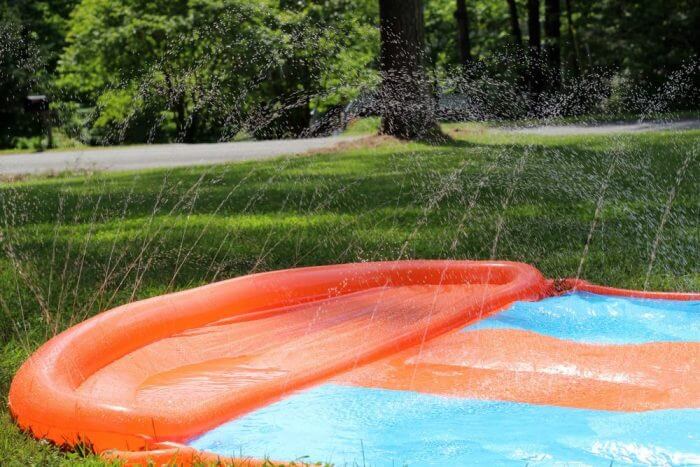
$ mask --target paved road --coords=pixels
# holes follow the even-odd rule
[[[504,131],[525,134],[548,135],[576,135],[626,133],[648,131],[700,129],[700,120],[692,119],[683,120],[664,122],[635,122],[591,124],[552,125],[514,128],[508,128]]]
[[[207,144],[173,144],[91,149],[55,152],[0,155],[0,175],[6,176],[90,170],[103,171],[116,171],[215,164],[251,160],[256,160],[303,153],[309,151],[330,148],[341,142],[357,139],[353,137],[329,137],[321,138],[291,140],[242,142]]]
[[[359,137],[329,137],[309,139],[273,141],[265,141],[186,145],[178,144],[104,148],[56,152],[4,155],[0,155],[0,176],[7,176],[89,170],[102,171],[116,171],[203,165],[272,158],[280,156],[304,153],[308,151],[331,148],[340,142],[353,140]],[[499,130],[516,133],[546,135],[607,134],[626,132],[699,129],[700,120],[680,120],[669,122],[616,123],[609,124],[562,125],[510,128]]]

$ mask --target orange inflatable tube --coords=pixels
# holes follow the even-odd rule
[[[135,451],[154,449],[149,458],[167,462],[169,456],[179,453],[192,460],[195,453],[166,442],[181,442],[236,416],[272,402],[290,392],[416,346],[520,300],[536,300],[549,294],[549,283],[531,266],[512,262],[410,261],[316,267],[257,274],[125,305],[96,316],[49,340],[21,367],[10,388],[9,407],[18,424],[37,436],[62,444],[90,443],[98,453],[114,449],[133,452],[125,457],[134,461],[147,459]]]
[[[666,300],[691,301],[700,300],[700,293],[684,292],[667,292],[645,291],[631,290],[592,284],[586,281],[578,279],[567,279],[561,282],[562,291],[580,291],[603,295],[620,296],[645,299]]]

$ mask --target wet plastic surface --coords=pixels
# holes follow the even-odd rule
[[[535,332],[543,335],[581,342],[605,344],[626,344],[656,342],[691,342],[700,340],[700,301],[651,300],[609,296],[581,292],[563,296],[548,298],[538,302],[520,302],[498,314],[468,327],[464,331],[471,331],[483,329],[516,329]]]
[[[228,456],[244,454],[260,458],[267,456],[273,459],[302,459],[309,461],[333,462],[337,465],[370,465],[374,466],[427,465],[583,465],[604,466],[628,463],[652,465],[691,465],[700,463],[700,410],[671,410],[631,413],[575,409],[527,404],[444,397],[413,392],[330,385],[323,385],[276,403],[223,426],[191,442],[192,447]]]
[[[36,436],[71,445],[80,441],[92,444],[98,452],[110,449],[133,451],[152,448],[161,442],[184,441],[230,419],[266,405],[294,391],[418,345],[496,311],[519,299],[537,300],[545,295],[547,283],[539,272],[526,264],[499,262],[437,261],[408,261],[315,267],[253,275],[126,305],[91,318],[49,341],[24,364],[11,384],[10,409],[21,427],[31,430]]]
[[[86,441],[105,457],[136,463],[169,463],[218,462],[220,454],[269,457],[282,461],[304,454],[327,457],[328,448],[354,460],[356,439],[366,441],[378,465],[384,458],[428,462],[461,463],[482,457],[485,463],[521,462],[525,457],[552,463],[557,459],[606,459],[671,463],[696,462],[700,397],[700,343],[696,335],[699,294],[655,293],[604,288],[576,280],[550,282],[529,265],[507,262],[409,261],[325,266],[252,275],[122,306],[87,320],[46,343],[22,367],[11,384],[9,403],[18,424],[38,437],[69,445]],[[498,314],[517,300],[535,301],[569,289],[685,301],[643,301],[579,294],[518,306]],[[543,441],[531,441],[539,429],[549,433]],[[198,451],[206,442],[219,454]],[[261,465],[248,457],[236,465]],[[180,444],[195,439],[192,447]]]
[[[191,447],[224,455],[239,454],[277,459],[292,459],[308,455],[308,460],[379,465],[434,465],[566,463],[607,466],[611,462],[656,465],[686,465],[700,462],[700,336],[696,331],[700,301],[670,301],[644,300],[579,293],[516,305],[466,328],[437,338],[416,349],[410,349],[334,378],[333,382],[300,393],[225,424],[190,442]]]

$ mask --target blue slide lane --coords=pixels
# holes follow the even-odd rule
[[[700,301],[680,301],[639,299],[598,295],[587,293],[575,293],[549,298],[536,302],[517,302],[507,309],[467,327],[464,331],[484,329],[517,329],[530,331],[556,338],[588,343],[609,344],[633,344],[653,342],[687,342],[700,341]]]
[[[669,410],[634,413],[612,412],[453,398],[409,392],[334,385],[323,385],[294,395],[221,426],[190,442],[190,446],[223,455],[239,455],[277,460],[300,459],[306,461],[332,462],[336,465],[398,466],[451,465],[581,465],[604,466],[624,464],[643,465],[700,465],[700,410]]]
[[[307,462],[331,462],[337,465],[381,466],[546,465],[607,466],[614,465],[700,465],[700,409],[663,410],[634,413],[599,411],[510,402],[463,399],[412,392],[325,384],[293,395],[214,429],[189,443],[191,447],[228,456],[241,456],[285,461],[297,459]],[[521,329],[572,341],[603,344],[626,344],[664,341],[683,342],[700,340],[700,302],[648,300],[603,296],[586,293],[574,293],[537,302],[518,302],[508,309],[464,329]]]

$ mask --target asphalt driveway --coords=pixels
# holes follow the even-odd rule
[[[4,155],[0,157],[0,175],[9,176],[29,174],[56,173],[67,171],[117,171],[219,164],[241,161],[266,159],[287,155],[299,154],[315,150],[329,149],[341,142],[349,141],[357,137],[334,137],[288,140],[258,141],[208,144],[174,144],[103,148],[91,148],[76,150]]]

